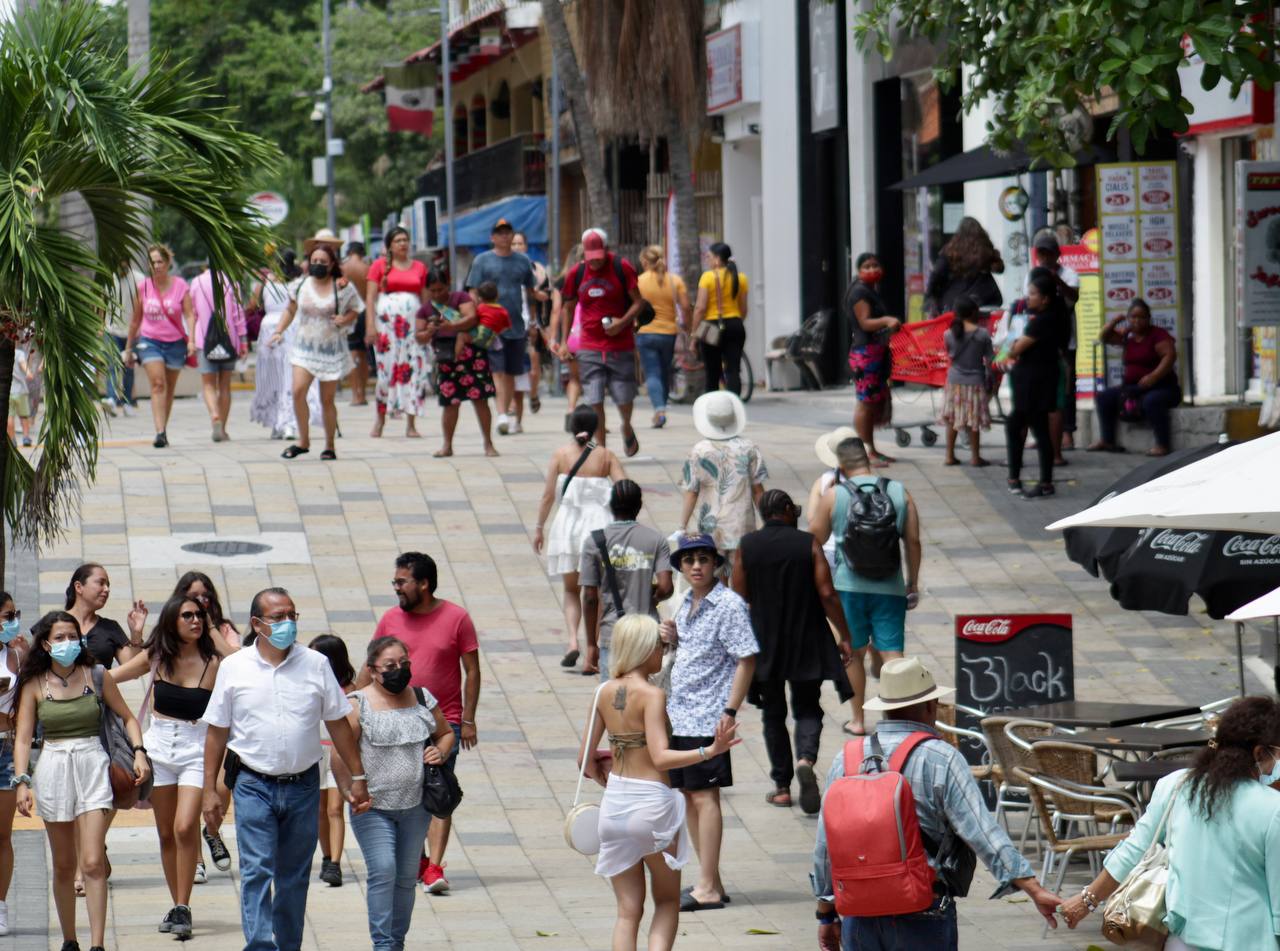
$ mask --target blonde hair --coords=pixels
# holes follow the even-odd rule
[[[659,625],[653,618],[642,614],[626,614],[615,623],[609,650],[609,675],[613,678],[618,678],[639,667],[648,660],[660,642]]]
[[[157,243],[148,246],[147,251],[148,257],[153,253],[160,253],[165,259],[168,264],[172,266],[174,259],[174,254],[166,245]]]
[[[572,247],[566,255],[561,273],[561,275],[566,275],[575,267],[584,260],[584,249],[582,244],[578,243]]]
[[[640,252],[639,259],[645,271],[653,271],[658,277],[660,282],[665,277],[667,270],[664,249],[658,245],[651,245],[646,247]]]

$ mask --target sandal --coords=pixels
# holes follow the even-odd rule
[[[686,897],[691,896],[694,886],[687,886],[681,890],[681,895],[682,899]],[[719,899],[726,905],[731,904],[731,897],[727,894],[722,894]]]
[[[540,397],[536,394],[530,395],[530,408],[532,413],[536,414],[540,411],[542,404]]]
[[[971,467],[980,468],[990,466],[990,462],[981,457],[980,457],[970,462]]]
[[[302,447],[295,444],[289,446],[282,453],[282,458],[288,459],[292,459],[303,454],[309,453],[309,447]]]
[[[721,909],[725,907],[725,901],[720,901],[702,902],[696,899],[690,894],[682,894],[680,905],[680,912],[691,912]]]
[[[580,650],[573,649],[567,652],[561,660],[560,665],[566,668],[571,668],[575,666],[580,656]]]
[[[956,466],[960,465],[960,461],[954,458],[944,459],[944,466]]]
[[[779,807],[791,808],[794,804],[789,790],[780,789],[776,789],[766,794],[765,800],[768,804]]]
[[[633,457],[638,453],[640,446],[633,428],[628,424],[623,431],[624,438],[625,454],[628,458]]]
[[[859,732],[851,729],[851,725],[852,721],[845,721],[842,727],[843,732],[854,737],[864,737],[867,735],[865,731]]]
[[[333,461],[337,459],[335,450],[331,449],[324,449],[321,453],[319,458],[324,461]]]

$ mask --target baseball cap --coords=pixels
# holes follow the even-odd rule
[[[1052,232],[1046,231],[1038,235],[1034,240],[1033,245],[1034,249],[1041,250],[1051,251],[1056,253],[1060,251],[1059,243],[1055,235]]]
[[[494,224],[490,232],[493,233],[503,230],[514,230],[513,226],[506,218],[499,218]]]
[[[605,242],[599,234],[592,232],[584,236],[583,243],[584,256],[587,261],[594,261],[603,259],[606,255]]]

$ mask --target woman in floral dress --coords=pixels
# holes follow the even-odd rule
[[[377,414],[370,436],[377,438],[382,435],[387,413],[400,411],[406,415],[406,437],[417,438],[416,417],[422,413],[431,390],[426,348],[415,337],[415,319],[418,311],[426,302],[427,267],[421,262],[411,259],[409,233],[402,227],[394,227],[385,238],[386,254],[375,261],[368,271],[366,312],[372,319],[367,320],[367,344],[375,350],[377,373],[375,394]]]
[[[464,292],[450,292],[447,272],[438,268],[430,271],[427,284],[428,302],[417,312],[416,337],[420,343],[432,349],[436,371],[436,389],[442,412],[443,445],[433,455],[438,458],[453,455],[453,439],[462,402],[470,402],[474,408],[483,438],[485,455],[498,456],[491,439],[491,413],[487,400],[496,394],[487,351],[472,345],[467,334],[479,321],[472,298]]]

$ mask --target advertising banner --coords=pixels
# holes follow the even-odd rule
[[[1274,326],[1280,323],[1280,162],[1257,162],[1243,161],[1237,163],[1236,247],[1238,312],[1243,326]]]

